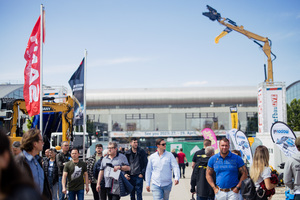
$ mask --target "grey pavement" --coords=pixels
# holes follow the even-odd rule
[[[179,184],[175,186],[173,185],[170,195],[170,200],[190,200],[192,196],[190,192],[190,179],[192,171],[191,165],[188,165],[190,166],[186,168],[185,177],[187,178],[184,178],[180,179]],[[285,198],[284,191],[284,187],[277,187],[276,189],[276,193],[272,198],[272,200],[284,200]],[[147,192],[145,187],[145,183],[144,181],[143,196],[143,200],[151,200],[153,199],[152,194],[152,192]],[[93,198],[92,192],[90,188],[89,194],[85,195],[85,200],[92,200]],[[130,200],[130,195],[120,198],[123,200]],[[196,194],[195,197],[196,199]]]

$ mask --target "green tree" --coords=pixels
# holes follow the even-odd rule
[[[33,121],[34,116],[30,117],[28,117],[27,120],[27,128],[30,129],[31,129]]]
[[[86,127],[87,125],[87,132],[92,135],[94,135],[96,131],[96,129],[92,120],[88,119],[87,122]]]
[[[294,131],[300,131],[300,99],[295,99],[291,101],[290,105],[287,104],[287,123],[291,128]]]

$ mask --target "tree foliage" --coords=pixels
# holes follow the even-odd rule
[[[294,131],[300,131],[300,99],[295,99],[291,101],[290,105],[287,104],[287,123],[291,128]]]

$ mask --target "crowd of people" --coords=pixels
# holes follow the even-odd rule
[[[123,196],[130,195],[130,200],[143,200],[143,182],[145,181],[147,191],[152,193],[154,200],[168,200],[173,185],[179,184],[180,178],[186,178],[185,170],[187,159],[181,147],[178,153],[166,151],[166,142],[161,138],[156,140],[157,151],[150,155],[138,145],[138,138],[131,138],[130,149],[120,149],[116,142],[109,142],[106,150],[100,143],[95,146],[95,154],[90,156],[85,162],[79,159],[79,150],[74,147],[71,151],[68,142],[62,142],[60,154],[56,149],[46,149],[44,158],[38,156],[43,149],[43,139],[38,129],[31,129],[24,133],[21,142],[10,143],[5,131],[1,128],[0,133],[0,199],[8,200],[13,199],[35,199],[64,200],[66,197],[71,200],[84,200],[84,192],[88,193],[91,187],[94,200],[118,200]],[[205,139],[203,143],[204,148],[195,153],[192,160],[192,170],[190,188],[190,192],[197,195],[197,200],[242,200],[241,189],[242,183],[247,177],[251,177],[256,187],[266,191],[258,199],[269,200],[275,192],[276,183],[269,166],[269,153],[267,148],[262,145],[258,146],[255,151],[249,173],[239,151],[235,150],[230,151],[230,143],[228,139],[222,138],[219,143],[219,152],[215,154],[215,150],[211,145],[211,140]],[[285,167],[284,183],[295,193],[295,199],[300,199],[300,164],[300,152],[288,159]],[[295,144],[300,151],[300,138],[297,138]]]

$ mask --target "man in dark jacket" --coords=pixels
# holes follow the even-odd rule
[[[93,171],[93,175],[96,180],[98,180],[98,176],[100,171],[101,163],[103,158],[104,157],[107,156],[108,150],[109,149],[104,149],[106,150],[103,150],[102,154],[103,156],[95,163]],[[107,194],[105,188],[104,190],[105,186],[105,182],[103,178],[100,184],[101,188],[102,188],[104,189],[100,190],[99,194],[100,196],[100,200],[106,200],[107,198]]]
[[[44,161],[43,168],[48,179],[50,187],[52,192],[52,196],[53,196],[52,200],[57,200],[58,184],[58,169],[56,161],[56,149],[52,148],[53,149],[49,149],[49,158],[48,158],[45,160]]]
[[[214,149],[212,146],[208,146],[210,147],[205,148],[205,154],[200,157],[198,157],[198,162],[196,163],[192,173],[191,182],[191,193],[195,194],[197,189],[197,192],[197,200],[199,199],[204,200],[213,200],[214,198],[214,192],[210,185],[208,183],[206,179],[206,170],[208,161],[210,157],[214,155]],[[195,187],[197,188],[196,190]]]
[[[98,160],[102,158],[102,154],[103,148],[102,144],[96,144],[95,154],[88,158],[87,163],[87,165],[88,177],[93,194],[94,200],[99,200],[99,194],[96,190],[97,180],[94,178],[93,173],[94,166],[97,162]]]
[[[135,200],[135,194],[136,192],[137,200],[142,200],[143,180],[144,179],[145,181],[145,173],[148,161],[146,152],[138,146],[138,143],[137,138],[132,138],[131,141],[131,149],[125,152],[125,155],[130,165],[130,171],[125,174],[125,176],[134,187],[130,195],[131,196],[131,200]]]
[[[64,200],[65,196],[62,192],[62,179],[63,171],[65,163],[67,163],[70,159],[71,161],[71,156],[69,152],[69,143],[67,141],[63,141],[61,145],[62,150],[63,151],[56,155],[56,160],[58,168],[59,182],[59,198],[60,200]]]
[[[211,146],[211,140],[207,139],[205,139],[203,143],[204,148],[203,148],[200,150],[196,151],[193,157],[192,162],[192,168],[194,168],[196,164],[197,163],[198,163],[200,159],[203,156],[201,155],[205,155],[205,148],[209,146]]]

